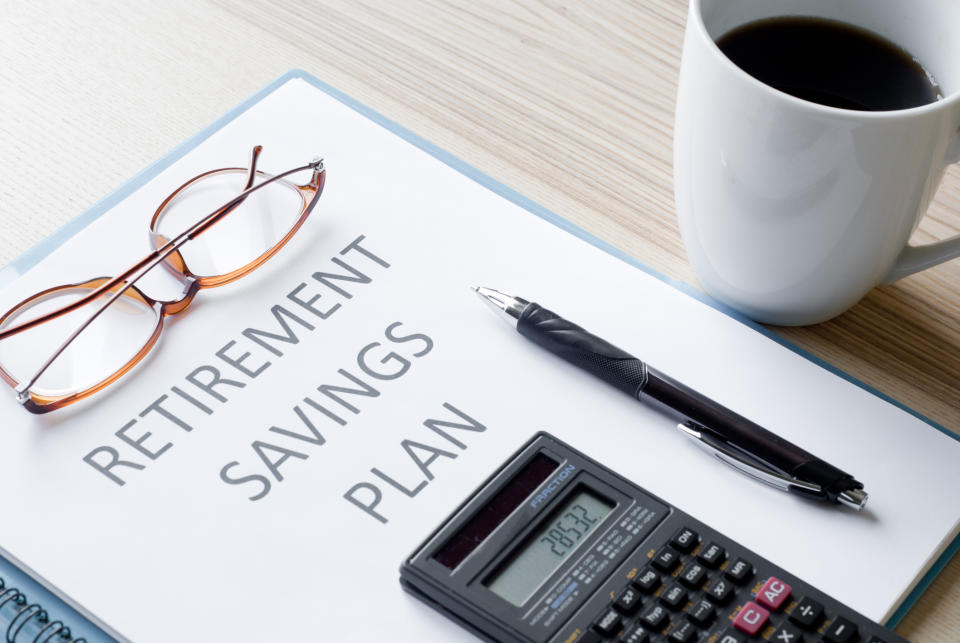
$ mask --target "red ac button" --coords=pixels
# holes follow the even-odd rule
[[[755,598],[758,603],[767,607],[773,610],[779,609],[791,594],[791,586],[777,578],[771,576],[756,594]]]

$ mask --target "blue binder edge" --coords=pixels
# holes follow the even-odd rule
[[[0,288],[6,285],[31,268],[63,243],[209,137],[291,79],[301,79],[317,88],[490,190],[545,220],[725,314],[832,373],[890,403],[954,439],[960,440],[960,436],[887,395],[873,388],[794,344],[688,284],[665,275],[549,210],[319,79],[303,69],[293,68],[137,174],[119,188],[99,201],[6,266],[0,269]],[[885,624],[892,628],[898,624],[934,579],[960,549],[959,534],[929,569]],[[47,606],[49,611],[69,613],[73,611],[51,593],[16,569],[9,580],[27,580],[20,589],[34,601]],[[6,577],[9,563],[0,557],[0,576]],[[86,620],[81,615],[60,617],[70,626],[68,619]],[[62,610],[50,609],[48,604],[64,606]],[[44,596],[41,600],[35,599],[30,592]],[[93,643],[98,639],[88,634],[88,639]]]

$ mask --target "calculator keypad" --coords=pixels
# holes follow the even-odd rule
[[[744,584],[753,574],[753,569],[751,563],[742,558],[737,558],[725,571],[725,575],[737,584]]]
[[[844,617],[840,616],[835,619],[828,627],[823,636],[824,640],[830,643],[850,643],[857,640],[858,629],[856,625]]]
[[[648,566],[642,570],[633,580],[632,585],[645,594],[651,594],[661,586],[662,582],[660,576],[656,570]]]
[[[714,542],[711,542],[701,549],[696,559],[711,569],[715,568],[726,559],[726,553],[723,547]]]
[[[675,569],[679,561],[679,556],[678,552],[671,548],[665,546],[656,554],[651,562],[652,565],[663,572],[670,573]]]
[[[771,576],[756,594],[756,598],[757,602],[771,610],[775,610],[779,609],[791,594],[792,589],[790,585],[775,577]]]
[[[688,611],[689,618],[701,627],[708,626],[713,619],[715,614],[715,610],[712,604],[704,598],[691,605]]]
[[[650,639],[649,634],[642,625],[637,624],[631,628],[627,629],[622,636],[618,639],[619,643],[649,643]]]
[[[691,562],[686,565],[682,571],[680,578],[681,582],[690,588],[697,588],[702,585],[707,575],[707,570],[700,564]]]
[[[808,597],[803,597],[791,612],[789,618],[792,622],[804,629],[809,631],[818,628],[824,616],[824,608],[820,603]]]
[[[723,576],[718,576],[711,581],[705,588],[705,594],[708,600],[720,606],[726,605],[735,594],[735,589],[733,583],[728,579]]]
[[[599,633],[605,635],[611,635],[615,633],[619,630],[621,622],[621,618],[617,611],[609,608],[594,624],[594,629]]]
[[[687,591],[681,584],[675,583],[664,590],[660,596],[660,601],[669,607],[674,610],[678,610],[686,604],[687,600]]]
[[[770,643],[798,643],[803,640],[803,633],[794,625],[789,622],[783,622],[770,637]]]
[[[863,643],[856,623],[843,615],[827,613],[824,605],[810,597],[798,594],[790,582],[756,567],[748,557],[732,555],[717,541],[704,542],[693,528],[682,526],[660,547],[650,551],[648,564],[633,571],[631,582],[612,594],[613,600],[597,617],[583,641],[597,640],[630,643]]]
[[[733,624],[735,628],[748,635],[755,636],[762,630],[769,620],[770,612],[755,603],[751,601],[745,604],[734,619]]]
[[[631,586],[623,589],[617,597],[613,605],[614,608],[624,614],[628,615],[633,613],[641,606],[641,597],[639,591],[635,588]]]
[[[673,547],[682,553],[688,553],[695,547],[698,541],[698,534],[688,527],[682,527],[673,537],[670,542]]]

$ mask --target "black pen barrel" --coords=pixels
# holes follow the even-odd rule
[[[679,421],[692,421],[719,439],[759,458],[764,462],[793,477],[820,485],[826,494],[822,499],[835,500],[841,492],[862,487],[853,477],[753,422],[692,389],[584,329],[535,303],[529,303],[520,314],[515,327],[520,334],[549,351],[637,399],[658,408]]]
[[[569,321],[533,302],[525,307],[517,321],[517,331],[526,338],[567,361],[636,398],[646,382],[646,365],[640,360]]]
[[[707,428],[727,441],[759,457],[763,460],[788,473],[816,457],[757,424],[654,368],[648,368],[648,383],[641,394],[641,401],[646,401],[648,397],[671,408],[681,416]]]
[[[658,405],[705,428],[708,432],[792,476],[802,480],[819,484],[824,490],[828,499],[835,500],[837,495],[843,491],[861,486],[852,476],[735,412],[652,367],[647,367],[647,381],[639,397],[641,401]]]

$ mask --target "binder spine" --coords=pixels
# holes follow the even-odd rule
[[[84,638],[72,639],[70,629],[58,620],[51,621],[47,612],[38,603],[30,603],[25,595],[17,589],[6,586],[4,579],[0,576],[0,631],[3,635],[2,643],[86,643]],[[11,613],[12,617],[5,628],[2,624]]]

